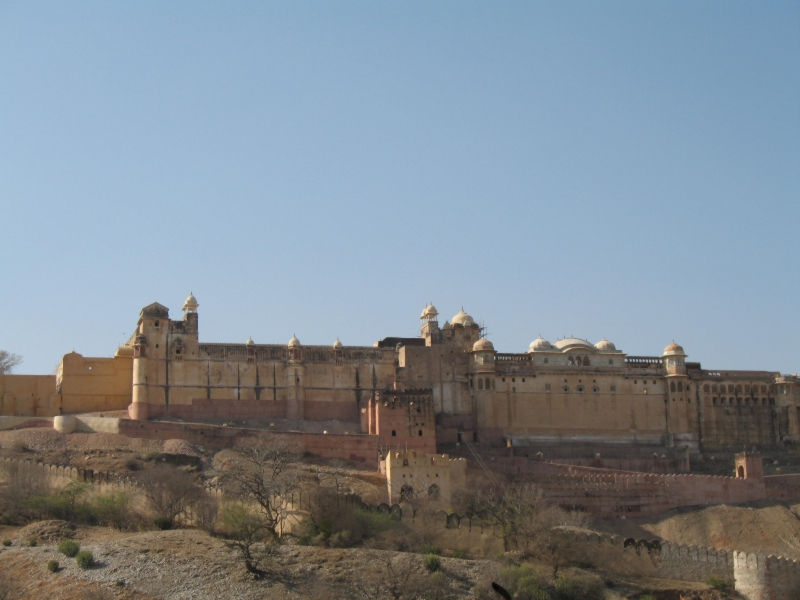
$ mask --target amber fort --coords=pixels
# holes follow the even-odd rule
[[[688,351],[674,341],[652,356],[630,356],[606,339],[594,343],[573,337],[550,342],[538,336],[525,352],[500,352],[483,336],[481,326],[463,309],[443,324],[433,304],[422,310],[419,338],[385,337],[373,346],[348,346],[337,340],[325,345],[305,345],[294,336],[286,345],[260,344],[250,339],[242,343],[205,343],[201,340],[197,299],[191,294],[182,306],[183,318],[171,320],[168,308],[156,302],[141,310],[134,335],[111,357],[86,357],[74,352],[64,355],[55,375],[7,375],[0,377],[2,415],[47,417],[92,411],[127,409],[133,421],[170,417],[185,421],[248,420],[336,421],[356,424],[350,432],[380,436],[382,446],[428,450],[464,442],[528,453],[551,447],[620,447],[652,448],[658,454],[688,453],[770,447],[793,448],[800,442],[800,388],[797,376],[770,371],[710,370],[689,359]]]

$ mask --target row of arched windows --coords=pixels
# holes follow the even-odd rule
[[[741,385],[727,384],[705,384],[703,388],[704,393],[715,392],[719,392],[733,394],[740,394],[743,392],[746,394],[758,394],[756,393],[766,394],[769,388],[769,392],[774,392],[774,385],[754,385],[752,386],[747,384],[743,386]]]
[[[573,366],[590,366],[590,361],[588,356],[581,357],[577,356],[575,357],[569,357],[567,363],[568,365]]]
[[[712,401],[713,405],[717,405],[719,400],[720,405],[752,405],[756,406],[759,405],[759,398],[742,398],[740,397],[736,398],[732,397],[728,399],[725,397],[718,398],[713,396]],[[773,398],[765,398],[761,398],[761,406],[774,405],[776,400]]]

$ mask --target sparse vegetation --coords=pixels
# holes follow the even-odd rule
[[[92,553],[84,550],[77,553],[76,557],[76,562],[78,566],[82,569],[87,569],[91,567],[94,563],[94,558]]]
[[[56,573],[59,569],[59,562],[56,560],[49,560],[47,564],[47,569],[51,572]]]
[[[36,547],[38,543],[38,541],[34,538],[32,538],[28,540],[28,544],[26,544],[30,547]]]
[[[59,552],[66,556],[71,558],[76,556],[80,550],[80,545],[73,540],[67,539],[60,541],[57,548]]]
[[[425,569],[432,573],[441,570],[441,561],[440,557],[436,554],[427,554],[423,562]]]
[[[730,587],[728,581],[716,575],[712,575],[706,580],[706,584],[715,589],[723,592],[727,591]]]
[[[5,539],[2,541],[2,545],[6,547],[7,547],[12,545],[12,541],[9,539]]]

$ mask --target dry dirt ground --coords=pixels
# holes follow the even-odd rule
[[[658,517],[634,520],[595,523],[595,529],[613,534],[640,539],[659,539],[683,544],[769,554],[800,560],[800,503],[787,505],[763,502],[745,506],[720,505],[696,509],[682,509],[671,511]]]
[[[199,598],[357,598],[357,582],[367,573],[381,569],[382,551],[362,549],[333,549],[287,545],[279,547],[270,578],[255,582],[225,548],[223,541],[198,530],[120,532],[104,528],[79,526],[74,532],[65,530],[63,524],[50,522],[20,527],[0,527],[0,538],[14,540],[10,547],[0,547],[0,573],[9,575],[23,591],[22,598]],[[45,427],[0,432],[0,455],[125,474],[137,471],[149,462],[163,460],[182,464],[213,481],[223,463],[235,455],[230,449],[217,452],[181,440],[153,441],[108,434],[61,434]],[[683,543],[763,552],[800,558],[800,548],[793,554],[793,538],[800,538],[800,504],[791,507],[768,505],[749,507],[717,507],[688,511],[674,511],[660,518],[596,523],[595,529],[626,537],[657,538]],[[364,470],[357,464],[311,459],[305,461],[302,469],[328,487],[336,485],[343,491],[352,491],[373,502],[385,500],[385,483],[378,473]],[[615,584],[608,591],[608,600],[636,597],[649,590],[660,600],[722,598],[702,585],[632,578],[592,572]],[[476,584],[486,584],[503,565],[496,560],[442,559],[453,593],[465,598]],[[78,569],[74,560],[58,555],[54,547],[64,535],[73,536],[98,559],[98,565],[86,571]],[[63,567],[57,574],[46,571],[46,561],[56,558]],[[30,537],[38,540],[37,547],[26,546]]]
[[[220,540],[198,530],[155,531],[130,533],[95,527],[78,527],[72,534],[81,546],[94,554],[97,564],[88,570],[79,569],[74,560],[57,553],[56,544],[66,525],[62,522],[50,521],[19,528],[0,527],[0,536],[12,540],[12,546],[0,549],[0,571],[15,582],[19,599],[149,599],[214,600],[232,598],[245,600],[271,598],[304,599],[360,598],[359,582],[370,572],[383,573],[383,559],[387,556],[400,557],[400,553],[366,549],[334,549],[287,545],[279,547],[267,579],[254,580]],[[721,600],[723,596],[701,584],[632,578],[575,569],[565,572],[603,578],[614,583],[607,591],[607,600],[636,598],[647,591],[661,600]],[[451,594],[463,598],[473,597],[472,588],[489,585],[503,565],[500,561],[442,558],[442,566]],[[419,555],[401,555],[414,558],[419,576],[427,577]],[[59,560],[61,569],[51,574],[45,566],[52,559]],[[26,546],[31,537],[39,539],[36,547]]]

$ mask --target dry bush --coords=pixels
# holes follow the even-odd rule
[[[355,596],[369,600],[382,600],[387,597],[396,600],[413,600],[423,596],[430,586],[430,580],[423,570],[420,557],[413,554],[403,554],[395,555],[387,553],[379,557],[381,567],[366,569],[355,581],[353,585]]]
[[[175,522],[178,517],[183,516],[202,499],[204,492],[192,475],[176,467],[164,464],[157,464],[140,472],[137,477],[140,488],[152,507],[158,521],[164,524],[164,528],[168,528]]]
[[[221,523],[221,532],[225,537],[224,543],[228,549],[238,555],[243,561],[247,570],[259,578],[267,574],[274,553],[275,537],[268,527],[268,523],[261,512],[250,503],[231,502],[225,504],[222,508],[220,517]]]

